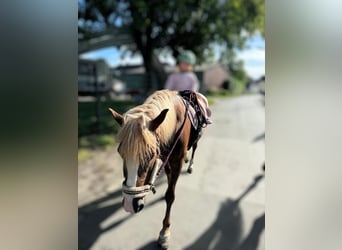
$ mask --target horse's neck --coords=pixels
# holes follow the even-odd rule
[[[165,119],[156,132],[160,139],[161,144],[164,145],[169,145],[173,140],[176,132],[177,132],[181,125],[181,120],[180,122],[177,118],[178,109],[170,109],[165,118]],[[181,114],[184,115],[184,111],[182,111]]]

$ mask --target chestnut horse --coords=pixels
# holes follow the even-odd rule
[[[153,183],[158,176],[161,170],[164,169],[168,180],[168,187],[165,194],[166,210],[162,228],[160,232],[158,242],[162,248],[167,249],[169,244],[170,234],[170,212],[172,204],[175,199],[175,188],[177,180],[180,174],[183,163],[186,158],[187,151],[193,146],[193,151],[192,158],[196,148],[199,137],[195,130],[187,113],[190,108],[190,104],[177,91],[163,90],[159,90],[148,97],[144,103],[129,110],[123,116],[112,109],[109,109],[114,117],[121,127],[118,136],[119,144],[118,151],[123,160],[123,171],[125,179],[122,186],[123,196],[123,204],[125,211],[132,213],[137,213],[143,209],[144,205],[144,197],[151,191],[155,192]],[[189,91],[199,100],[206,105],[203,113],[210,117],[210,112],[206,98],[199,93]],[[210,123],[210,119],[206,119],[203,123],[199,123],[197,130]]]

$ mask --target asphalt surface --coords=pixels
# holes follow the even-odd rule
[[[196,152],[192,174],[188,174],[185,166],[176,186],[176,199],[171,211],[171,233],[170,250],[189,249],[197,250],[204,249],[265,250],[264,230],[265,224],[265,181],[262,167],[264,160],[265,115],[261,95],[247,95],[229,99],[217,99],[212,107],[212,116],[213,124],[206,128],[200,141]],[[79,205],[79,249],[110,250],[120,250],[143,249],[148,250],[159,249],[156,241],[161,228],[166,206],[163,197],[166,187],[166,176],[161,176],[157,181],[157,193],[148,195],[145,200],[145,207],[140,213],[133,215],[126,213],[121,206],[121,193],[120,186],[123,178],[102,178],[102,182],[112,182],[112,185],[104,185],[109,189],[88,203]],[[87,194],[86,190],[81,194],[84,198]],[[121,170],[122,166],[114,166]]]

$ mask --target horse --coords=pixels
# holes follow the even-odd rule
[[[175,187],[182,168],[183,162],[188,161],[187,157],[187,151],[193,148],[190,164],[192,163],[197,144],[201,134],[201,129],[211,122],[210,117],[211,113],[206,98],[198,92],[191,91],[187,91],[180,92],[168,90],[160,90],[155,92],[146,99],[144,103],[128,110],[123,116],[110,107],[109,109],[117,123],[121,126],[117,136],[119,145],[117,150],[123,161],[123,170],[124,180],[122,185],[123,201],[123,206],[126,212],[137,213],[143,209],[144,205],[144,198],[150,191],[155,192],[154,182],[163,169],[166,174],[168,182],[168,186],[165,194],[166,210],[158,240],[159,245],[164,249],[168,249],[170,238],[170,213],[172,205],[175,199]],[[199,103],[196,116],[197,124],[197,128],[190,114],[190,110],[194,111],[194,103]],[[187,171],[191,174],[192,170],[191,164]],[[202,120],[200,116],[202,113]]]

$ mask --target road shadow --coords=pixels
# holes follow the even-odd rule
[[[253,137],[252,143],[256,143],[260,141],[265,141],[265,132],[261,133],[260,135],[257,135],[254,139]],[[262,170],[265,171],[265,162],[264,162],[261,167]]]
[[[101,223],[110,216],[117,212],[121,207],[121,202],[117,202],[113,204],[107,205],[103,205],[117,198],[121,195],[121,190],[118,190],[104,197],[84,206],[80,207],[78,210],[79,221],[78,224],[78,250],[84,250],[89,249],[102,233],[106,232],[109,228],[102,229],[100,226]],[[110,227],[114,227],[120,224],[123,221],[119,221]]]
[[[254,220],[253,225],[247,237],[245,238],[237,249],[238,250],[256,250],[259,244],[260,236],[263,231],[264,231],[265,227],[265,213],[264,213]]]
[[[265,227],[265,215],[264,213],[254,220],[252,228],[246,237],[242,240],[242,225],[243,223],[241,210],[239,206],[240,201],[251,191],[257,186],[258,182],[264,178],[264,174],[255,176],[251,184],[242,192],[238,198],[234,200],[229,198],[224,202],[222,204],[215,221],[193,244],[183,249],[188,250],[256,250],[258,246],[261,233],[262,233]],[[161,249],[157,242],[158,241],[152,241],[137,249],[140,250],[159,250]]]
[[[78,208],[78,250],[86,250],[90,249],[100,236],[104,233],[118,226],[125,221],[132,217],[127,212],[127,216],[115,222],[104,228],[101,228],[101,223],[113,215],[120,210],[123,209],[121,199],[118,199],[123,194],[121,189],[111,193],[106,196],[88,204]],[[144,209],[147,209],[152,206],[164,200],[164,197],[162,197],[146,205]],[[164,181],[158,181],[155,186],[158,187],[166,182]],[[116,202],[114,202],[115,200],[120,200]]]
[[[262,140],[265,140],[265,132],[261,133],[260,135],[257,135],[254,139],[253,137],[252,143],[255,143]]]
[[[253,181],[245,191],[235,200],[229,198],[224,202],[222,203],[216,219],[214,223],[193,243],[184,249],[187,250],[206,250],[210,249],[217,250],[248,250],[257,249],[260,236],[265,227],[264,214],[261,216],[255,219],[251,230],[245,239],[242,239],[242,225],[243,223],[241,210],[239,204],[242,199],[252,190],[256,187],[257,183],[265,177],[261,174],[255,177]]]
[[[143,247],[137,249],[140,250],[160,250],[161,248],[157,241],[157,240],[153,241],[152,241],[143,246]]]

